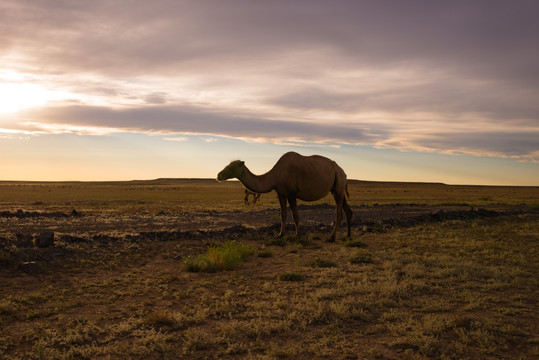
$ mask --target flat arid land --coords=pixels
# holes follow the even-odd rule
[[[300,202],[301,235],[294,238],[291,213],[287,238],[274,239],[279,229],[279,205],[275,193],[263,194],[256,205],[246,206],[241,183],[210,180],[162,179],[151,181],[113,182],[0,182],[0,359],[488,359],[539,359],[539,187],[491,187],[349,181],[350,204],[354,213],[351,238],[347,238],[343,221],[336,243],[326,243],[335,214],[331,195],[315,203]]]

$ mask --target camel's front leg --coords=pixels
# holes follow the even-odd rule
[[[296,237],[299,236],[299,214],[297,204],[297,199],[293,196],[288,197],[288,199],[292,212],[295,225],[296,235]]]
[[[280,202],[281,222],[281,228],[280,232],[277,236],[278,238],[283,237],[285,229],[287,216],[287,201],[286,196],[278,194],[279,204]]]

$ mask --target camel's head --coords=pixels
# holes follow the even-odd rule
[[[219,173],[217,177],[217,181],[224,181],[233,178],[238,178],[242,173],[245,166],[245,165],[244,161],[238,160],[232,162],[227,166]]]

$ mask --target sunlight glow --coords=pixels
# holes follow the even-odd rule
[[[0,114],[7,114],[42,105],[49,101],[54,100],[57,98],[56,94],[38,86],[25,83],[0,83]]]

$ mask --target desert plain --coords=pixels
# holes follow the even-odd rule
[[[332,196],[313,203],[300,202],[300,237],[293,236],[292,215],[288,215],[288,237],[274,238],[279,229],[279,204],[275,193],[263,194],[255,205],[245,205],[242,184],[232,181],[220,183],[210,179],[162,179],[147,181],[113,182],[0,182],[0,359],[532,359],[539,358],[539,187],[465,186],[423,183],[349,182],[349,203],[353,211],[352,236],[347,238],[343,221],[335,244],[325,242],[335,215]]]

